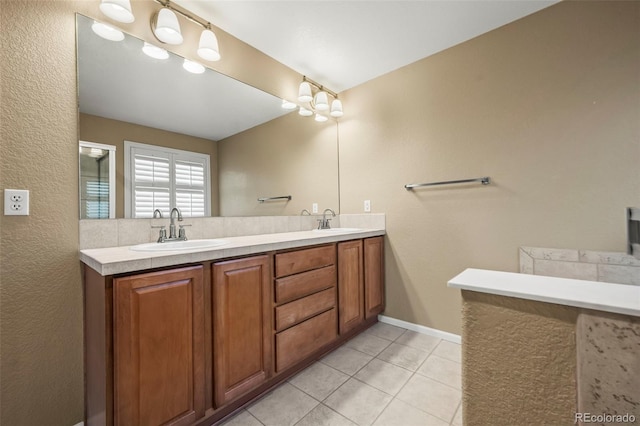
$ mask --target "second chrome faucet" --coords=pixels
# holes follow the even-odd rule
[[[331,219],[326,217],[328,211],[332,214],[332,218],[336,216],[335,212],[332,209],[328,208],[324,210],[322,219],[318,219],[319,224],[318,225],[318,229],[330,229],[330,225],[329,222]]]

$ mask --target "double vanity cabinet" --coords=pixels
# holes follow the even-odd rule
[[[155,269],[104,275],[84,265],[85,304],[86,425],[172,425],[213,424],[259,396],[377,321],[377,316],[384,308],[384,276],[383,235],[227,258],[214,259]]]

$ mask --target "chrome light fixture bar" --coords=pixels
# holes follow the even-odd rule
[[[200,19],[182,8],[172,5],[169,0],[154,0],[163,6],[151,19],[151,28],[154,35],[160,42],[173,45],[179,45],[184,41],[177,14],[203,27],[196,52],[199,57],[207,61],[217,61],[221,59],[217,37],[211,29],[211,24]],[[135,21],[135,17],[133,13],[130,0],[102,0],[99,7],[103,14],[115,21],[123,23],[131,23]],[[93,28],[94,32],[104,38],[114,41],[122,40],[124,36],[121,31],[106,24],[96,24]],[[145,53],[152,49],[148,47]],[[154,53],[164,56],[158,52]]]
[[[338,98],[337,94],[305,76],[303,76],[303,81],[299,84],[298,101],[302,104],[299,108],[299,115],[304,116],[311,116],[315,115],[315,121],[323,122],[328,120],[328,115],[335,118],[343,117],[343,110],[342,103]],[[295,104],[284,99],[282,106],[285,109],[294,109],[298,107]],[[332,100],[330,105],[329,102],[330,96]]]
[[[202,26],[203,30],[200,36],[197,52],[198,56],[207,61],[218,61],[221,57],[217,38],[214,32],[212,31],[210,22],[205,22],[197,17],[192,15],[183,8],[172,5],[169,0],[154,0],[163,6],[159,13],[152,18],[152,28],[155,36],[162,42],[170,44],[181,44],[183,40],[176,14],[178,14],[192,22]],[[161,13],[168,17],[170,12],[174,16],[176,25],[170,25],[167,27],[170,33],[172,30],[178,34],[180,41],[176,43],[172,42],[173,38],[170,38],[171,41],[165,41],[162,35],[156,32],[160,23]],[[168,22],[172,22],[174,18],[170,18]],[[175,40],[179,39],[176,35]]]

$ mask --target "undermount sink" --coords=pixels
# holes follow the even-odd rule
[[[320,229],[316,229],[312,230],[315,232],[324,233],[333,233],[348,232],[352,232],[361,231],[361,229],[359,228],[353,228],[344,227],[340,228],[336,228]]]
[[[175,241],[160,243],[148,243],[131,246],[129,250],[136,251],[151,252],[174,251],[179,251],[203,249],[216,247],[228,244],[228,241],[223,239],[199,239],[197,240]]]

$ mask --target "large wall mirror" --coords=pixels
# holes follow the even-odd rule
[[[80,141],[114,147],[115,173],[115,206],[109,206],[117,217],[151,217],[153,210],[146,207],[150,203],[164,210],[177,206],[194,216],[241,216],[296,215],[316,203],[321,211],[326,208],[339,209],[338,150],[337,123],[331,119],[323,124],[282,109],[282,99],[210,69],[198,74],[185,71],[183,58],[171,53],[164,59],[153,58],[143,53],[144,41],[127,34],[122,41],[111,41],[100,37],[92,29],[93,19],[77,14],[77,44]],[[81,207],[81,218],[98,218],[85,213],[93,210]],[[80,170],[88,161],[81,155]]]

